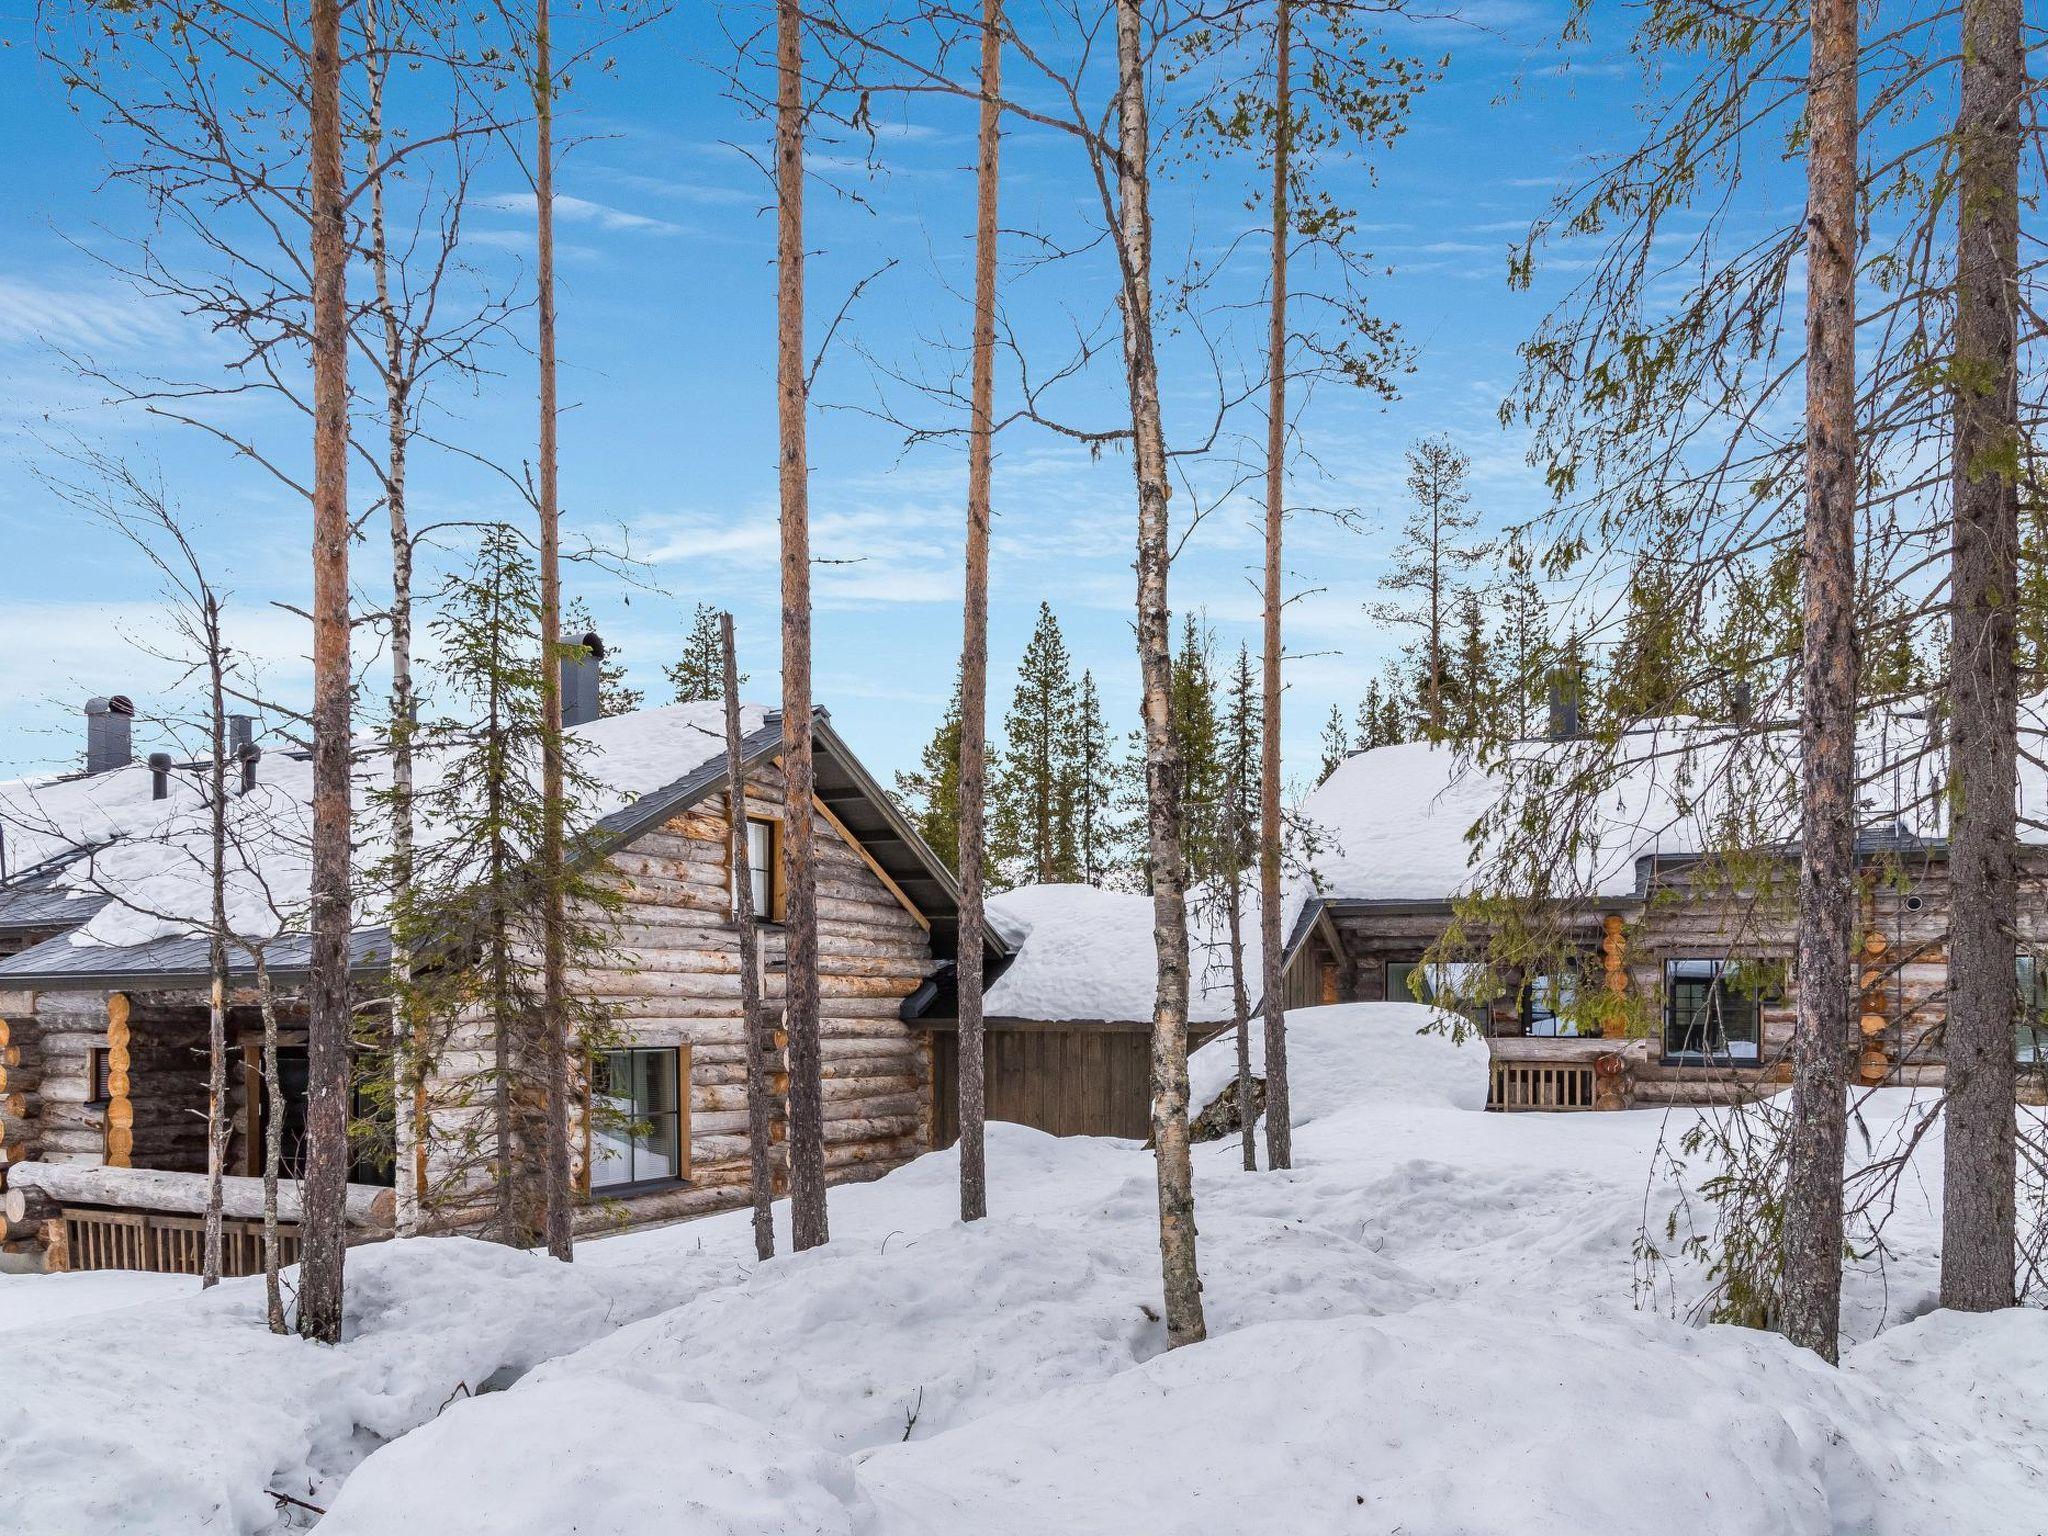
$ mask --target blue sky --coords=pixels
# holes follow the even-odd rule
[[[764,130],[723,95],[724,31],[711,7],[692,6],[618,48],[614,69],[581,74],[563,110],[575,144],[562,169],[563,499],[575,525],[626,542],[644,564],[631,582],[591,571],[570,579],[651,699],[694,601],[733,607],[753,695],[772,693],[776,666],[772,222],[761,177],[743,152]],[[84,697],[119,690],[160,708],[170,674],[147,656],[155,583],[120,542],[57,503],[45,485],[54,443],[84,434],[161,476],[232,595],[233,626],[280,697],[304,688],[302,605],[308,586],[304,505],[187,431],[113,419],[60,353],[135,372],[218,345],[120,281],[96,258],[143,219],[135,194],[109,182],[93,123],[72,110],[18,10],[0,21],[0,139],[9,149],[12,214],[0,227],[0,772],[65,765],[78,753]],[[1555,42],[1562,4],[1498,0],[1408,30],[1416,52],[1452,57],[1373,183],[1347,172],[1344,187],[1387,274],[1373,296],[1417,348],[1416,369],[1391,407],[1323,390],[1302,424],[1321,468],[1303,474],[1298,497],[1359,508],[1362,527],[1297,518],[1289,560],[1306,595],[1292,608],[1286,750],[1291,775],[1312,771],[1321,721],[1333,699],[1349,710],[1394,638],[1364,615],[1402,509],[1402,449],[1422,432],[1447,432],[1474,458],[1474,499],[1492,522],[1531,514],[1543,493],[1495,412],[1514,382],[1515,350],[1566,272],[1517,295],[1505,283],[1507,247],[1587,154],[1628,136],[1635,76],[1616,35],[1564,56]],[[813,339],[861,277],[896,258],[850,311],[822,373],[812,431],[814,540],[817,571],[816,694],[878,773],[913,762],[948,693],[957,651],[963,461],[951,445],[904,451],[901,433],[861,412],[879,398],[868,358],[899,370],[935,369],[963,331],[972,124],[956,111],[881,106],[878,177],[824,145],[811,197]],[[1117,725],[1133,723],[1137,682],[1130,637],[1132,502],[1129,466],[1022,430],[1006,435],[996,472],[992,701],[997,718],[1040,599],[1053,603],[1079,661],[1095,669]],[[1226,648],[1256,637],[1257,505],[1240,499],[1193,530],[1174,575],[1175,606],[1206,611]],[[531,361],[504,346],[481,384],[439,398],[441,431],[514,466],[530,441]],[[1051,135],[1020,133],[1007,149],[1006,226],[1071,229],[1082,167]],[[479,176],[468,224],[477,259],[493,281],[516,282],[530,241],[516,169],[499,162]],[[1176,183],[1160,196],[1161,253],[1220,248],[1252,216],[1226,186]],[[1082,264],[1016,289],[1018,327],[1043,336],[1104,313],[1102,274]],[[510,513],[490,478],[424,455],[415,489],[416,517]],[[1169,365],[1168,398],[1181,426],[1201,415],[1200,377]],[[375,604],[385,549],[373,538],[356,555],[366,602]],[[251,426],[299,453],[298,423],[277,417]],[[1099,389],[1076,397],[1082,411],[1114,413]]]

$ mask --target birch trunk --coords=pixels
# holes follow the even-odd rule
[[[745,1041],[750,1198],[757,1259],[764,1261],[774,1256],[769,1048],[764,1030],[757,921],[752,898],[751,862],[746,811],[746,777],[741,748],[740,710],[733,621],[727,611],[720,618],[727,770],[727,807],[730,867],[733,877],[734,920],[737,931],[742,1024]]]
[[[389,622],[391,673],[389,741],[391,776],[392,908],[408,910],[415,873],[414,744],[416,705],[412,672],[412,552],[407,504],[410,421],[410,378],[399,317],[391,295],[390,257],[383,176],[373,173],[370,185],[370,263],[382,335],[386,430],[384,486],[392,560],[392,593]],[[412,1235],[418,1228],[426,1178],[424,1027],[413,1001],[412,959],[408,943],[394,924],[388,973],[390,978],[395,1190],[400,1235]],[[366,8],[370,142],[366,153],[374,173],[381,143],[387,56],[380,49],[379,4]]]
[[[2018,475],[2021,452],[2016,361],[2021,110],[2026,87],[2021,0],[1964,0],[1959,147],[1955,389],[1955,513],[1952,526],[1951,637],[1949,686],[1951,843],[1950,985],[1945,1033],[1946,1105],[1940,1300],[1945,1308],[1978,1311],[2015,1305],[2015,1028],[2020,1006],[2015,977],[2017,696],[2014,596],[2018,589]]]
[[[227,1147],[226,1092],[226,1037],[229,933],[226,904],[226,740],[224,659],[219,606],[209,590],[202,595],[202,620],[208,653],[210,759],[208,768],[210,865],[209,960],[209,1048],[207,1090],[207,1197],[203,1232],[202,1289],[217,1285],[221,1278],[223,1244],[222,1195]]]
[[[311,935],[308,1046],[307,1162],[301,1235],[300,1333],[321,1343],[339,1342],[343,1310],[344,1217],[351,1034],[350,979],[350,669],[349,596],[347,248],[340,112],[340,19],[343,0],[310,0],[311,47],[309,56],[313,395],[313,794],[309,882]]]
[[[1276,104],[1272,228],[1263,636],[1263,728],[1260,785],[1260,932],[1266,1080],[1266,1140],[1269,1168],[1291,1168],[1291,1128],[1284,993],[1281,985],[1283,951],[1281,875],[1282,855],[1281,773],[1284,468],[1286,422],[1289,195],[1288,175],[1291,146],[1291,0],[1277,0],[1275,56]]]
[[[1154,339],[1149,201],[1149,134],[1141,0],[1116,0],[1118,76],[1117,253],[1121,266],[1121,302],[1138,505],[1137,624],[1146,764],[1148,849],[1153,887],[1157,984],[1151,1051],[1152,1117],[1156,1152],[1163,1288],[1169,1347],[1198,1342],[1206,1336],[1197,1259],[1188,1117],[1187,1019],[1189,957],[1179,810],[1182,768],[1170,718],[1171,638],[1168,599],[1169,537],[1167,459]]]
[[[1792,1126],[1784,1204],[1782,1330],[1787,1338],[1833,1362],[1837,1357],[1843,1238],[1843,1190],[1847,1075],[1857,1036],[1853,1003],[1855,718],[1858,643],[1854,622],[1854,545],[1857,499],[1855,425],[1855,279],[1859,45],[1857,0],[1813,0],[1809,109],[1806,319],[1806,501],[1803,547],[1801,771],[1802,839],[1799,897],[1797,1014],[1793,1048]]]
[[[1235,857],[1241,830],[1233,827],[1231,848],[1233,861],[1226,888],[1226,911],[1233,1003],[1233,1017],[1237,1059],[1237,1100],[1239,1109],[1242,1159],[1245,1172],[1257,1172],[1255,1116],[1251,1108],[1250,1011],[1245,976],[1241,915],[1243,879]]]
[[[983,13],[976,230],[968,502],[965,563],[958,800],[958,859],[961,894],[957,947],[959,1148],[961,1217],[968,1222],[987,1215],[985,1148],[984,913],[988,584],[993,434],[994,313],[997,282],[1002,0],[985,0]]]
[[[828,1241],[824,1164],[814,857],[810,603],[806,425],[807,390],[804,342],[803,158],[804,138],[802,11],[799,0],[777,0],[778,105],[776,126],[778,385],[782,604],[785,921],[785,1027],[788,1057],[789,1164],[794,1249],[802,1251]]]
[[[545,1074],[544,1233],[549,1255],[568,1262],[573,1256],[573,1221],[569,1135],[570,1101],[566,967],[564,751],[562,738],[556,332],[553,200],[552,78],[550,0],[538,0],[535,35],[537,314],[539,405],[538,493],[543,785],[541,867],[542,885],[542,1050]]]
[[[284,1101],[278,1065],[279,1032],[274,993],[261,948],[252,948],[263,1031],[262,1056],[267,1111],[264,1129],[262,1239],[267,1321],[271,1332],[279,1334],[286,1332],[279,1263],[279,1187]],[[258,1108],[253,1104],[248,1107],[252,1122]]]

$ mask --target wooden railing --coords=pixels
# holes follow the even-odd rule
[[[204,1218],[154,1212],[66,1206],[62,1209],[67,1267],[73,1270],[121,1269],[197,1276],[203,1271]],[[263,1222],[223,1219],[222,1276],[235,1277],[263,1272]],[[281,1268],[298,1262],[300,1241],[296,1223],[279,1223],[278,1261]]]
[[[1504,1061],[1492,1062],[1488,1109],[1505,1111],[1558,1111],[1591,1110],[1596,1107],[1597,1091],[1596,1075],[1592,1065]]]
[[[1643,1042],[1581,1038],[1494,1037],[1488,1040],[1490,1062],[1488,1109],[1499,1111],[1571,1112],[1627,1108],[1632,1100],[1632,1062],[1643,1052]]]

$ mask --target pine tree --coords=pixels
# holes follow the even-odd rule
[[[1618,643],[1610,653],[1603,695],[1603,714],[1613,720],[1656,718],[1690,712],[1691,682],[1701,668],[1695,653],[1699,628],[1665,563],[1653,555],[1638,556],[1631,571]]]
[[[626,668],[622,659],[623,647],[608,638],[599,665],[599,714],[603,718],[636,712],[644,705],[645,691],[628,685]],[[580,597],[569,602],[564,620],[564,643],[575,644],[595,628],[587,603]]]
[[[1332,703],[1321,738],[1322,756],[1318,782],[1328,779],[1351,754],[1351,745],[1340,706]]]
[[[1011,866],[1019,879],[1040,884],[1078,879],[1074,839],[1068,813],[1072,801],[1069,750],[1077,697],[1070,660],[1057,620],[1048,604],[1041,603],[1036,627],[1020,663],[1012,706],[1005,718],[1005,745],[1001,769],[991,793],[997,809],[991,849],[997,862]]]
[[[919,767],[915,772],[899,772],[894,776],[898,798],[906,801],[912,825],[929,847],[952,869],[958,859],[961,714],[961,691],[957,679],[954,692],[934,733],[921,752]]]
[[[691,626],[678,660],[662,669],[673,690],[673,703],[713,702],[720,697],[723,683],[718,611],[709,604],[699,603],[695,609]],[[741,672],[737,680],[743,688],[749,678]]]
[[[1369,605],[1369,612],[1381,621],[1421,630],[1413,649],[1418,675],[1417,694],[1425,732],[1433,738],[1446,733],[1447,630],[1464,573],[1488,556],[1491,545],[1470,538],[1478,523],[1466,485],[1471,460],[1444,438],[1425,438],[1412,445],[1408,453],[1408,488],[1414,504],[1395,553],[1393,567],[1379,585],[1397,597]]]

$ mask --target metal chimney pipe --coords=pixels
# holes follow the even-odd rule
[[[565,727],[589,723],[600,717],[599,689],[605,648],[600,636],[593,631],[582,636],[579,647],[574,653],[565,655],[561,663],[562,720]]]
[[[173,760],[169,753],[160,751],[151,754],[147,760],[151,776],[151,800],[165,800],[169,793],[169,776]]]
[[[227,751],[230,759],[239,759],[253,743],[253,717],[248,714],[228,714],[227,721],[228,732]]]
[[[1579,734],[1578,699],[1576,687],[1567,687],[1562,679],[1554,677],[1549,686],[1549,735],[1553,741],[1575,740]]]
[[[1746,679],[1738,679],[1733,685],[1731,692],[1732,712],[1734,723],[1740,726],[1747,726],[1752,723],[1754,709],[1752,684]]]
[[[257,767],[262,755],[262,749],[250,741],[245,741],[237,749],[236,755],[241,763],[241,792],[246,795],[255,788],[257,781]]]
[[[96,774],[127,766],[132,760],[131,724],[134,711],[133,702],[124,695],[90,698],[84,707],[87,719],[86,772]]]

